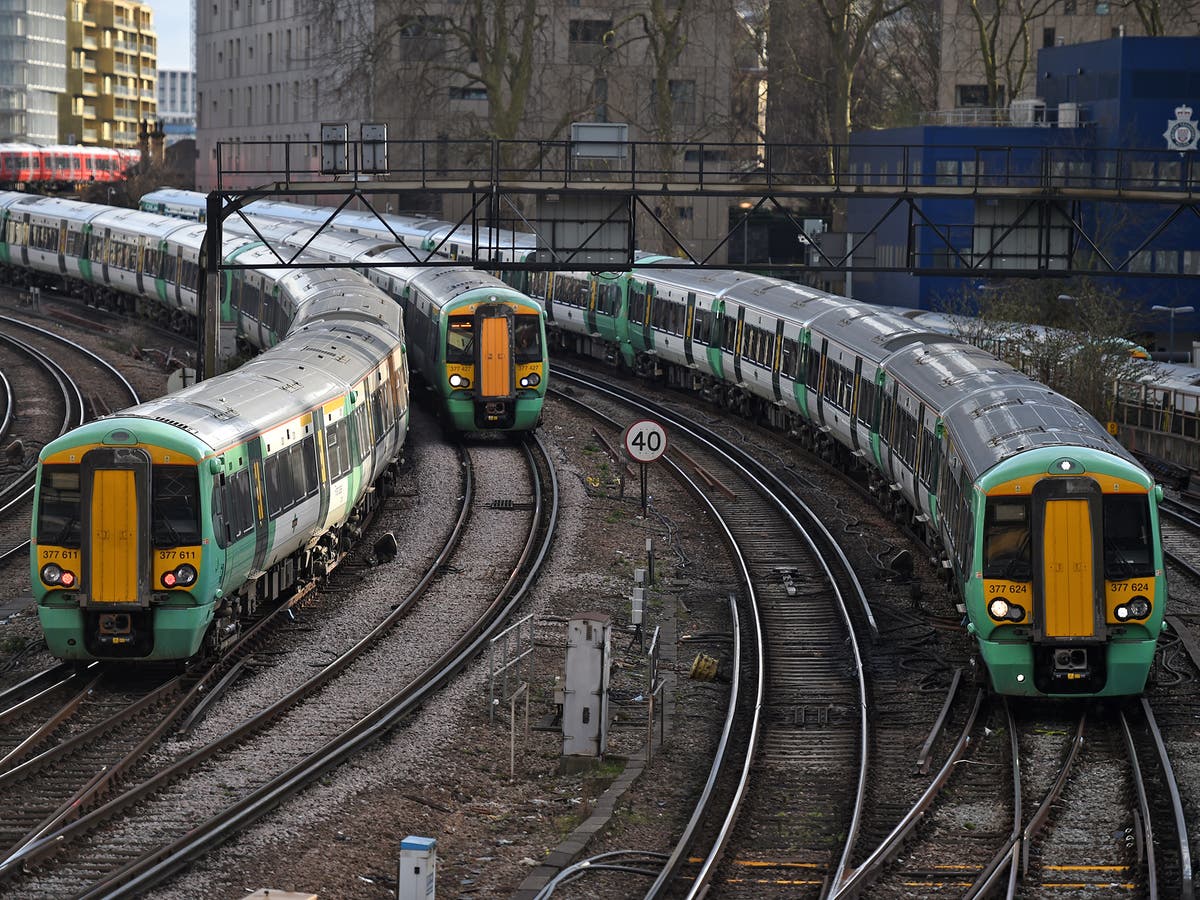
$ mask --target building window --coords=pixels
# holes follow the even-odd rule
[[[956,85],[956,106],[960,108],[982,108],[988,106],[988,90],[986,85],[961,85]],[[998,94],[996,106],[1004,106],[1003,87],[998,85]]]
[[[1098,0],[1095,4],[1095,15],[1108,15],[1110,11],[1108,0]]]
[[[1076,0],[1063,0],[1063,15],[1076,15]]]
[[[1055,28],[1043,28],[1042,43],[1042,47],[1046,48],[1055,46]]]
[[[451,86],[449,90],[450,99],[457,100],[468,100],[483,101],[487,99],[487,92],[486,88],[481,86],[459,87]]]
[[[695,120],[696,109],[694,80],[669,80],[669,88],[672,104],[672,116],[675,123],[680,124],[692,124]]]
[[[400,27],[398,34],[399,39],[396,43],[398,58],[406,60],[431,60],[444,55],[446,51],[444,36],[447,30],[447,22],[445,17],[433,15],[422,15],[408,18]]]
[[[597,78],[594,83],[593,87],[594,113],[594,119],[598,122],[607,122],[607,106],[608,84],[606,78]]]
[[[590,20],[574,19],[569,22],[569,47],[568,62],[580,64],[594,64],[598,62],[605,48],[605,41],[612,29],[612,20]]]

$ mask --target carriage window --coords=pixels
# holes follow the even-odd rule
[[[692,336],[693,340],[702,343],[707,344],[711,344],[711,339],[713,315],[711,311],[703,308],[697,307],[694,311],[693,333]]]
[[[597,284],[597,299],[596,308],[599,313],[607,315],[617,315],[620,303],[620,286],[615,283],[602,283]]]
[[[646,285],[630,281],[629,287],[629,301],[628,318],[631,323],[645,324],[648,293]]]
[[[365,405],[360,405],[353,412],[353,419],[357,437],[360,457],[360,462],[366,459],[370,453],[372,448],[370,428],[367,412]]]
[[[542,357],[539,316],[531,314],[519,314],[515,316],[514,325],[515,358],[518,363],[540,362]]]
[[[448,320],[448,324],[446,344],[446,363],[452,363],[469,364],[474,362],[474,322],[471,316],[451,316]]]
[[[193,466],[156,465],[153,470],[151,522],[152,545],[159,548],[197,545],[201,543],[199,489],[197,468]]]
[[[79,548],[81,528],[81,497],[79,465],[43,465],[41,475],[37,532],[39,543],[67,547]]]
[[[991,578],[1027,581],[1032,575],[1031,504],[1029,498],[997,497],[988,499],[985,508],[983,577]]]
[[[253,530],[254,522],[253,504],[250,493],[250,481],[248,468],[225,478],[222,485],[214,485],[213,500],[215,534],[218,544],[223,548]]]
[[[286,452],[281,452],[265,459],[265,474],[268,516],[273,517],[278,516],[286,509],[292,507],[294,495],[291,470]]]
[[[1104,567],[1106,579],[1118,579],[1153,576],[1154,572],[1153,543],[1147,494],[1105,494],[1103,500]]]
[[[548,272],[529,272],[528,289],[529,295],[540,300],[545,300],[547,296],[547,291],[550,275]]]

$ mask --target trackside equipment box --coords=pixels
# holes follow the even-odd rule
[[[433,900],[436,896],[436,839],[410,835],[401,840],[397,896],[399,900]]]

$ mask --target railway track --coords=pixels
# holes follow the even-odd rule
[[[726,736],[691,820],[650,891],[664,893],[678,874],[696,885],[719,884],[723,895],[735,896],[740,889],[764,897],[762,884],[750,885],[730,871],[731,847],[737,847],[740,865],[766,858],[782,869],[813,867],[817,882],[833,876],[843,852],[842,838],[856,831],[866,776],[866,692],[857,655],[857,631],[869,636],[875,623],[855,574],[828,534],[804,512],[804,506],[776,479],[717,436],[660,408],[637,402],[637,409],[670,422],[676,477],[684,480],[723,534],[742,574],[732,617],[739,622],[736,659],[728,660],[732,685]],[[616,439],[636,397],[608,389],[597,399],[598,386],[575,373],[556,371],[557,379],[584,388],[588,406],[605,417],[608,440]],[[810,815],[779,816],[778,797],[787,796],[789,808],[812,811]],[[776,882],[781,895],[796,896],[797,883]],[[796,855],[798,832],[809,837],[804,855]],[[817,821],[820,838],[812,840]]]
[[[30,507],[38,453],[44,444],[95,416],[138,402],[138,394],[126,378],[113,366],[79,344],[39,326],[8,316],[0,316],[0,368],[7,372],[6,420],[12,415],[3,441],[6,479],[0,490],[0,564],[25,562],[30,528]]]
[[[0,864],[0,879],[22,896],[112,896],[163,879],[190,857],[223,840],[328,769],[395,727],[468,662],[525,592],[553,534],[554,502],[553,472],[538,453],[525,451],[532,502],[523,526],[514,528],[512,506],[494,506],[471,486],[462,492],[463,505],[448,540],[401,603],[389,593],[380,621],[346,647],[344,652],[320,665],[320,670],[273,701],[254,678],[182,741],[159,747],[111,800],[77,821],[35,839]],[[438,653],[418,661],[398,624],[420,616],[439,620],[445,637]],[[353,564],[339,568],[326,586],[328,592],[354,592],[354,582],[378,580],[380,568]],[[481,468],[496,471],[483,493],[507,494],[513,490],[512,463],[489,462]],[[498,446],[472,449],[473,456],[512,455],[516,449]],[[510,540],[496,541],[496,516],[508,518]],[[472,558],[479,577],[452,578]],[[512,564],[499,564],[479,550],[485,544]],[[451,619],[461,623],[461,634],[449,635]],[[452,616],[444,608],[449,597],[457,602]],[[307,653],[321,652],[307,640]],[[247,716],[248,700],[257,707]],[[295,670],[283,674],[295,681]]]

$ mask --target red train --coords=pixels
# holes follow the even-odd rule
[[[129,169],[140,162],[141,154],[139,150],[70,145],[35,146],[30,144],[0,143],[0,189],[66,189],[93,182],[114,182],[123,181]]]

